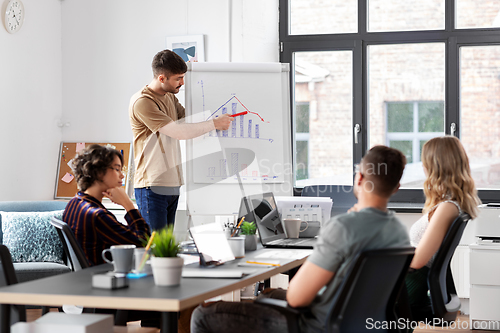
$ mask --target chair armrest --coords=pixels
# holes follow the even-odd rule
[[[265,306],[268,306],[278,311],[286,317],[288,329],[288,332],[293,333],[299,333],[300,331],[298,320],[298,316],[302,313],[305,313],[309,311],[309,308],[305,307],[306,308],[296,308],[289,306],[286,300],[275,299],[269,298],[259,298],[254,301],[254,303]]]
[[[258,298],[253,302],[255,303],[267,305],[277,309],[278,311],[283,312],[288,312],[292,313],[296,315],[302,313],[308,312],[309,308],[306,307],[302,308],[296,308],[289,306],[286,300],[276,299],[270,298],[266,298],[262,297],[264,298]]]

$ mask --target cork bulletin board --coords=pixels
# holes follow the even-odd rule
[[[69,163],[80,150],[95,143],[91,142],[61,142],[57,174],[56,180],[55,197],[57,199],[71,199],[78,191],[75,177]],[[130,178],[131,156],[131,142],[127,143],[96,143],[102,145],[110,145],[122,153],[124,158],[124,163],[123,170],[125,177],[122,184],[127,192]]]

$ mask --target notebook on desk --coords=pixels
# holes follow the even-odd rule
[[[258,229],[261,242],[264,247],[277,248],[285,248],[312,249],[318,238],[300,238],[294,239],[286,237],[282,223],[273,194],[270,192],[259,194],[246,196],[241,199],[238,221],[244,216],[246,221],[254,221]]]

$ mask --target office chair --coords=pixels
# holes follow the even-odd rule
[[[1,271],[0,276],[0,287],[14,284],[18,283],[13,264],[10,252],[5,245],[0,245],[0,267]],[[6,328],[10,329],[10,326],[17,322],[22,321],[26,322],[26,310],[24,305],[8,305],[2,304],[0,312],[0,326],[2,331],[5,331]]]
[[[425,317],[421,318],[412,318],[416,320],[431,320],[437,318],[441,319],[442,323],[455,321],[461,306],[460,300],[457,294],[450,266],[451,260],[456,248],[459,243],[465,228],[471,217],[467,214],[463,213],[455,219],[445,236],[441,245],[436,254],[428,274],[427,281],[430,293],[430,298],[431,304],[428,309],[420,310],[420,313]]]
[[[329,333],[350,332],[358,333],[371,331],[367,325],[366,318],[372,318],[374,322],[397,322],[398,318],[395,307],[400,291],[404,285],[406,274],[414,254],[414,248],[392,248],[390,249],[369,250],[360,253],[353,261],[350,268],[336,292],[327,316],[325,324],[325,332]],[[277,309],[287,317],[288,332],[295,333],[300,332],[298,324],[298,314],[307,311],[307,308],[297,309],[289,307],[286,301],[262,298],[255,302],[272,306]],[[394,332],[400,332],[397,327],[392,327]]]
[[[77,241],[72,231],[66,223],[54,217],[52,217],[50,222],[55,228],[60,239],[70,267],[72,271],[78,271],[90,267],[90,265],[81,247]]]

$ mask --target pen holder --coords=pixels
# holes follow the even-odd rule
[[[225,234],[227,239],[232,238],[230,237],[235,237],[239,236],[241,229],[242,228],[231,227],[227,227],[225,230]]]
[[[233,236],[235,237],[229,237],[228,242],[235,258],[243,258],[245,255],[245,237],[243,236],[237,236],[239,237]]]

